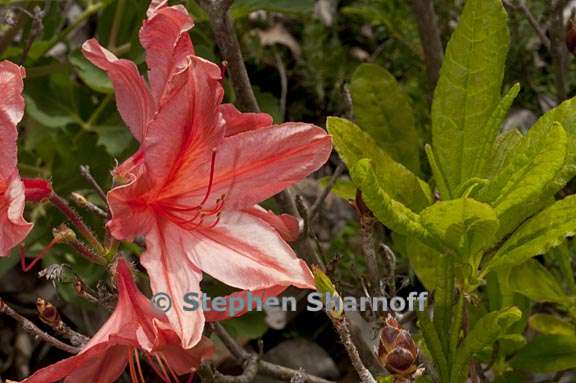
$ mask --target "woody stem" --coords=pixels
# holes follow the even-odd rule
[[[80,348],[74,347],[59,340],[51,336],[43,331],[39,328],[32,322],[19,314],[7,304],[0,297],[0,313],[6,314],[14,319],[21,324],[22,328],[27,332],[35,337],[39,338],[45,341],[55,347],[64,351],[72,354],[76,354],[80,352]]]

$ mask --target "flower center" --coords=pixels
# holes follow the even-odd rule
[[[219,196],[212,206],[205,206],[212,192],[214,180],[216,156],[216,151],[213,151],[211,156],[210,173],[206,191],[202,199],[197,205],[191,206],[185,206],[169,200],[164,200],[156,201],[152,207],[157,213],[164,216],[181,227],[188,230],[192,230],[201,226],[211,228],[218,224],[220,217],[221,211],[224,205],[225,195]]]

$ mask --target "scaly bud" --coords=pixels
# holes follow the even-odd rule
[[[39,314],[41,321],[54,328],[60,327],[61,319],[59,313],[55,306],[43,299],[39,297],[36,302],[36,307]]]
[[[417,371],[417,367],[418,349],[409,332],[401,328],[398,322],[390,315],[385,319],[385,324],[380,333],[377,355],[380,362],[393,376],[401,381],[410,377]]]

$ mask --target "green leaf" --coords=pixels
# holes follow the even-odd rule
[[[418,324],[424,338],[426,345],[439,372],[441,382],[448,381],[449,369],[447,359],[442,347],[439,335],[436,331],[435,327],[427,316],[427,312],[417,312],[418,318]]]
[[[448,44],[437,87],[435,91],[432,109],[432,126],[433,148],[443,173],[446,176],[450,197],[460,184],[477,175],[476,170],[484,157],[489,156],[497,131],[491,126],[487,124],[500,100],[501,85],[504,73],[504,66],[509,43],[506,13],[500,0],[467,0],[458,25]]]
[[[571,195],[562,200],[555,203],[527,221],[523,224],[506,240],[486,266],[482,274],[484,275],[491,270],[502,267],[519,265],[534,256],[546,253],[550,249],[560,245],[566,237],[573,236],[576,232],[576,221],[574,217],[576,214],[576,195]]]
[[[471,260],[474,270],[478,266],[479,258],[475,259],[471,258],[490,246],[493,242],[498,225],[498,220],[495,212],[489,205],[467,198],[438,202],[421,212],[421,221],[426,230],[437,237],[448,247],[455,251],[465,261]]]
[[[416,174],[420,174],[420,145],[415,123],[414,115],[409,97],[397,82],[395,78],[384,68],[374,64],[361,64],[353,74],[350,87],[353,104],[354,115],[360,127],[374,138],[378,145],[382,148],[396,161],[402,164]]]
[[[451,382],[456,383],[464,382],[468,371],[467,364],[473,356],[484,348],[491,345],[502,336],[505,335],[508,328],[522,318],[522,312],[517,307],[510,307],[505,309],[489,313],[479,319],[464,340],[456,355],[451,372],[452,377]]]
[[[539,205],[546,194],[544,193],[554,180],[556,175],[562,167],[565,161],[567,140],[565,131],[560,124],[556,123],[550,125],[542,125],[532,128],[513,152],[507,164],[478,194],[477,199],[491,204],[495,209],[501,222],[501,228],[500,232],[502,236],[511,231],[523,218],[527,211],[531,211],[534,207]]]
[[[84,58],[80,51],[76,51],[69,55],[69,60],[78,75],[86,85],[95,91],[107,94],[112,94],[114,91],[112,84],[105,72],[94,66],[94,65]]]
[[[529,321],[529,326],[533,329],[545,335],[555,335],[572,336],[576,336],[576,329],[574,325],[567,321],[559,317],[554,315],[541,313],[537,313],[530,316]]]
[[[353,168],[356,163],[363,158],[371,159],[377,177],[385,192],[393,199],[401,203],[415,212],[419,212],[432,203],[432,196],[428,185],[401,164],[393,160],[386,152],[379,148],[373,138],[349,120],[335,117],[327,117],[327,129],[332,136],[334,145],[338,153],[349,169]]]
[[[570,180],[576,175],[576,112],[576,97],[563,102],[558,106],[550,110],[540,117],[530,130],[544,126],[549,126],[556,122],[560,123],[565,129],[568,134],[568,144],[565,162],[561,170],[556,176],[554,181],[550,187],[550,193],[553,194],[559,191]]]
[[[482,142],[483,147],[480,152],[480,157],[477,163],[477,168],[473,170],[473,174],[479,174],[484,178],[488,173],[489,164],[495,160],[490,154],[495,152],[496,147],[500,146],[502,140],[498,140],[498,135],[501,129],[503,123],[507,116],[513,102],[516,98],[520,90],[520,86],[517,82],[501,100],[490,117],[485,128],[486,132],[489,137],[496,137],[496,140]]]
[[[536,302],[547,302],[566,303],[567,297],[562,287],[552,274],[543,266],[537,261],[531,259],[513,268],[509,275],[509,285],[512,290],[527,297]]]
[[[511,155],[522,141],[524,136],[518,129],[512,129],[503,133],[498,136],[494,145],[491,157],[491,161],[487,163],[484,173],[488,178],[492,178],[501,171],[507,165],[507,161],[513,156]]]
[[[362,191],[363,201],[380,221],[394,231],[404,235],[414,236],[418,238],[432,246],[436,245],[441,246],[428,232],[421,223],[420,216],[398,201],[392,198],[382,187],[380,183],[380,178],[377,177],[371,161],[367,159],[362,159],[355,164],[350,170],[352,178]]]
[[[511,361],[511,366],[515,368],[532,372],[550,373],[570,369],[576,368],[576,336],[552,335],[543,335],[535,338],[519,351]]]

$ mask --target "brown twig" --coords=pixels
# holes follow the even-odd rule
[[[289,381],[295,376],[304,376],[305,382],[312,383],[335,383],[328,380],[304,373],[302,371],[292,369],[261,360],[258,360],[258,373],[264,375],[276,378],[282,380]],[[214,331],[222,342],[232,354],[237,359],[243,363],[254,355],[242,348],[228,332],[224,328],[220,323],[214,323],[212,326]]]
[[[560,103],[568,98],[568,53],[566,45],[566,30],[563,15],[565,0],[551,1],[548,2],[551,14],[550,33],[550,53],[552,57],[557,97],[557,102]]]
[[[420,39],[424,54],[424,59],[430,92],[434,90],[439,77],[439,74],[443,59],[444,54],[443,50],[440,30],[437,24],[437,19],[432,0],[410,0],[409,3],[411,7],[417,23]]]
[[[37,298],[36,306],[41,320],[60,335],[70,340],[70,341],[73,346],[82,347],[89,342],[90,338],[73,330],[65,323],[63,321],[56,307],[52,304],[42,298]]]
[[[334,325],[334,327],[339,335],[343,345],[347,352],[354,368],[358,374],[361,382],[364,383],[377,383],[377,382],[370,372],[365,366],[354,343],[353,344],[348,322],[345,316],[339,318],[335,318],[328,314]]]
[[[228,73],[230,73],[237,103],[240,110],[247,112],[259,112],[259,107],[255,95],[251,86],[247,71],[245,66],[238,39],[228,12],[233,2],[232,0],[199,0],[198,2],[207,13],[214,34],[215,40],[220,50],[223,57],[228,63]]]
[[[345,166],[343,162],[340,162],[336,168],[328,183],[325,187],[321,193],[316,199],[310,208],[308,214],[308,220],[312,221],[318,213],[323,203],[330,192],[336,183],[339,177],[341,176],[345,169]]]
[[[550,49],[550,41],[546,35],[546,31],[543,29],[538,21],[532,13],[530,9],[524,0],[518,0],[517,2],[509,1],[505,1],[504,4],[510,9],[519,11],[523,13],[527,19],[529,23],[536,33],[544,46],[548,49]]]
[[[90,168],[88,165],[81,165],[80,168],[80,172],[83,177],[90,183],[93,188],[102,199],[106,204],[107,199],[107,195],[99,184],[94,178],[91,173]]]
[[[9,316],[18,322],[22,327],[25,331],[37,338],[39,338],[57,348],[64,351],[73,354],[77,354],[82,350],[78,347],[75,347],[65,343],[51,336],[43,331],[39,328],[32,322],[26,318],[19,314],[13,309],[4,301],[0,297],[0,312]]]

